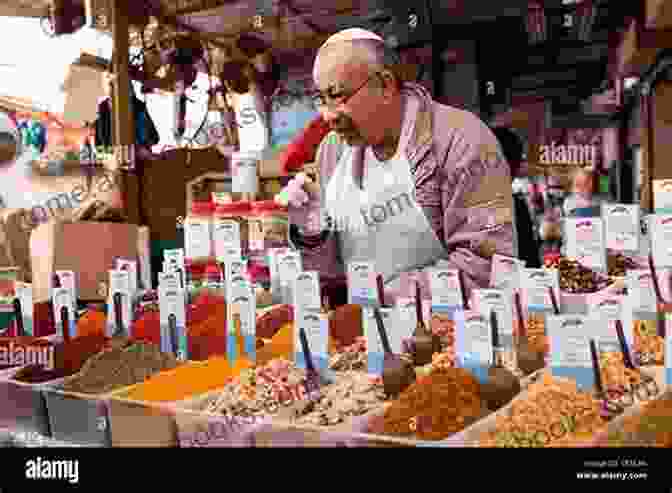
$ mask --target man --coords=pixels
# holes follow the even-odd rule
[[[518,257],[525,262],[528,268],[541,268],[541,246],[535,230],[529,207],[525,198],[522,194],[514,194],[515,224],[516,228]],[[502,151],[510,167],[512,180],[518,175],[523,160],[524,148],[522,141],[511,129],[500,127],[492,130],[499,141]]]
[[[317,53],[313,75],[317,87],[316,102],[322,116],[333,129],[320,146],[316,160],[320,168],[319,183],[306,184],[299,191],[293,182],[284,190],[290,207],[290,240],[302,251],[305,270],[317,270],[328,287],[343,282],[347,264],[355,260],[375,261],[376,271],[384,276],[386,302],[391,302],[400,292],[399,274],[439,265],[462,270],[466,289],[488,286],[492,254],[515,255],[513,243],[513,208],[509,170],[492,132],[473,114],[434,102],[428,92],[417,84],[401,82],[396,55],[388,52],[382,39],[373,33],[359,29],[347,29],[329,38]]]

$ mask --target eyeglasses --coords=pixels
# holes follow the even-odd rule
[[[333,94],[333,88],[328,89],[326,95],[319,91],[312,96],[314,104],[318,107],[325,108],[334,109],[342,105],[346,104],[375,77],[379,74],[375,73],[369,76],[360,86],[348,95],[339,94],[339,93]]]

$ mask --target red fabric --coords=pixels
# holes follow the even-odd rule
[[[309,123],[306,127],[287,147],[283,153],[281,160],[282,169],[286,173],[299,170],[306,164],[314,161],[317,151],[319,145],[323,139],[330,131],[329,124],[320,116]]]

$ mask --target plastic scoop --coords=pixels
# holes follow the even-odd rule
[[[381,343],[384,352],[383,371],[383,385],[385,393],[388,397],[393,397],[397,396],[416,381],[416,375],[412,364],[392,352],[380,310],[374,307],[374,314]]]
[[[649,252],[648,259],[649,265],[652,277],[652,281],[655,294],[658,305],[665,305],[665,302],[663,298],[653,258],[653,254]],[[659,315],[657,318],[657,332],[659,337],[665,337],[665,317],[664,313],[659,313]]]
[[[123,324],[122,310],[121,306],[122,294],[120,293],[115,293],[113,296],[113,306],[115,321],[115,328],[114,337],[119,337],[123,336],[124,331]]]
[[[60,310],[60,314],[62,327],[63,340],[66,342],[70,341],[70,333],[69,326],[70,328],[69,319],[69,311],[66,306],[62,306]]]
[[[16,336],[21,337],[25,336],[25,333],[23,321],[23,315],[21,303],[19,299],[15,298],[13,301],[13,309],[15,317],[16,331]]]
[[[504,367],[502,360],[502,349],[499,334],[498,316],[494,310],[490,312],[490,323],[493,351],[493,363],[488,371],[488,382],[482,386],[482,394],[485,400],[488,404],[488,408],[493,411],[501,408],[510,402],[514,397],[520,393],[521,389],[520,383],[518,379],[511,371]]]
[[[416,281],[415,285],[416,319],[417,321],[413,339],[414,346],[413,351],[413,358],[415,366],[423,366],[431,363],[433,354],[441,351],[441,343],[440,338],[432,333],[427,327],[423,319],[420,283]]]
[[[179,343],[177,327],[176,320],[176,316],[171,313],[168,317],[168,322],[169,338],[171,345],[172,351],[176,356],[179,351]]]
[[[519,328],[518,336],[516,342],[517,360],[519,369],[526,375],[531,374],[545,366],[545,359],[543,353],[533,350],[529,342],[527,331],[527,326],[524,319],[520,294],[517,291],[514,295],[514,306]]]

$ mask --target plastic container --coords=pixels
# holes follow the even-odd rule
[[[289,232],[288,209],[272,201],[257,201],[252,203],[251,212],[248,223],[249,225],[249,252],[250,262],[265,266],[269,266],[267,255],[268,249],[277,248],[285,248],[289,247]]]
[[[214,207],[213,202],[193,202],[189,214],[184,222],[185,248],[185,258],[194,261],[207,261],[213,257],[212,227]]]
[[[237,224],[240,241],[241,255],[245,257],[248,253],[248,244],[249,236],[248,219],[251,213],[251,203],[248,201],[238,201],[240,202],[222,203],[215,206],[213,218],[213,232],[214,254],[218,259],[227,256],[229,249],[235,248],[234,232],[231,222]]]

